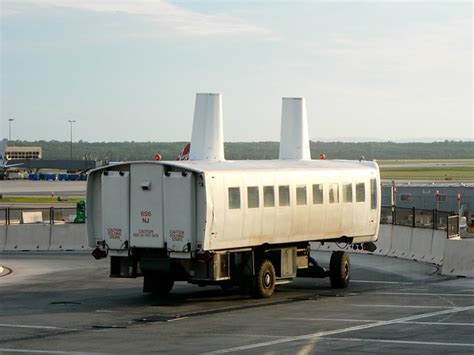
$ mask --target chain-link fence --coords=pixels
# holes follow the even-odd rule
[[[438,230],[446,230],[449,236],[458,234],[459,224],[459,217],[454,212],[450,212],[434,210],[427,210],[412,208],[402,208],[394,206],[383,206],[381,212],[381,224],[389,224],[405,226],[416,228],[424,228]]]

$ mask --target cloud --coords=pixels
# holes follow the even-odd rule
[[[353,67],[365,68],[369,70],[376,68],[383,68],[389,71],[400,71],[420,73],[432,72],[445,69],[452,71],[458,69],[466,70],[465,67],[455,68],[460,62],[469,65],[472,55],[472,19],[460,19],[441,23],[413,24],[390,34],[365,38],[356,38],[350,35],[342,34],[335,34],[330,37],[327,43],[314,50],[320,54],[347,62]]]
[[[2,5],[2,15],[18,15],[34,8],[60,8],[111,14],[126,14],[132,16],[139,16],[153,22],[177,36],[192,37],[228,36],[245,35],[256,35],[260,37],[271,39],[271,34],[268,29],[239,19],[224,13],[211,14],[195,11],[160,0],[44,0],[5,0]]]

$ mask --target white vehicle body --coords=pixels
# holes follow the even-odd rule
[[[268,244],[278,244],[305,241],[321,241],[349,237],[355,243],[377,240],[380,212],[380,180],[377,163],[365,161],[361,162],[333,160],[303,161],[270,161],[236,161],[216,162],[198,161],[176,162],[133,162],[97,169],[90,173],[88,181],[88,233],[90,246],[95,247],[104,241],[112,249],[120,249],[125,241],[132,248],[162,248],[166,245],[169,252],[182,253],[182,257],[190,257],[189,251],[216,251]],[[239,201],[229,201],[237,196]]]

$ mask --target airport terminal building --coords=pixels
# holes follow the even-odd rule
[[[5,150],[5,155],[7,160],[36,160],[42,158],[42,148],[39,146],[7,146]]]

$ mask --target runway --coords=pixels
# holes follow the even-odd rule
[[[222,290],[218,287],[203,288],[178,282],[169,297],[157,298],[141,293],[142,279],[108,279],[108,260],[95,261],[88,253],[4,253],[0,254],[0,264],[12,270],[11,274],[0,278],[0,352],[61,354],[74,352],[89,353],[221,353],[227,352],[280,354],[339,353],[461,353],[472,354],[474,350],[474,280],[440,276],[437,267],[429,264],[371,255],[352,255],[352,282],[347,290],[331,290],[328,279],[298,279],[292,284],[279,286],[271,299],[257,300],[241,295],[238,289]],[[330,253],[319,252],[313,254],[323,265],[328,263]]]

